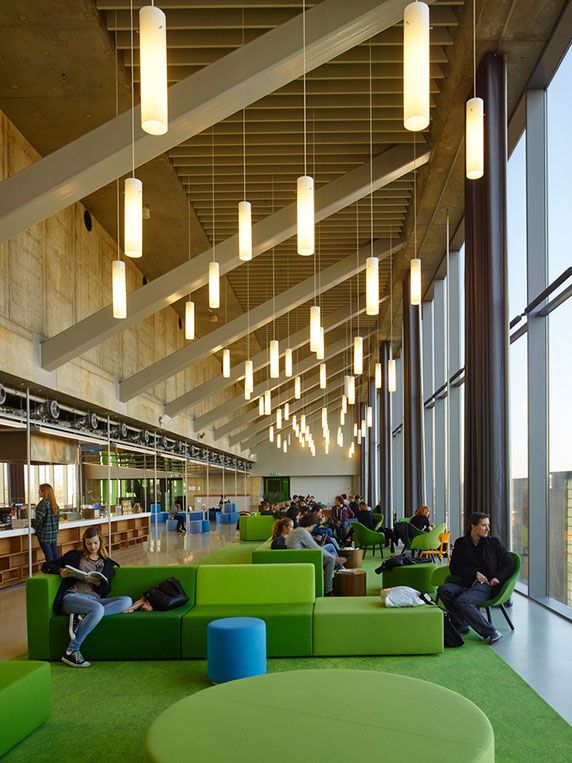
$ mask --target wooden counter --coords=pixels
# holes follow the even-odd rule
[[[0,589],[25,581],[29,576],[28,543],[29,537],[28,528],[0,531]],[[111,516],[111,551],[128,547],[146,541],[149,535],[150,513]],[[81,537],[86,527],[98,525],[107,544],[108,540],[108,517],[96,519],[60,522],[58,541],[58,550],[61,555],[72,549],[81,550]],[[38,573],[44,561],[44,556],[38,544],[34,539],[35,531],[32,529],[32,574]]]

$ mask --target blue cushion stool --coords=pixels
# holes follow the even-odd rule
[[[190,511],[188,515],[189,520],[202,520],[203,518],[203,512],[201,511]]]
[[[203,533],[208,532],[206,533],[210,532],[210,521],[208,520],[201,520],[202,526],[202,531]]]
[[[208,675],[210,680],[217,684],[266,673],[266,623],[262,619],[250,617],[230,617],[212,621],[208,624],[207,633],[207,645]]]
[[[202,520],[191,520],[189,523],[189,529],[190,533],[195,534],[199,533],[198,534],[202,533]]]
[[[178,523],[176,519],[168,519],[166,522],[166,530],[169,531],[176,531],[178,528]]]

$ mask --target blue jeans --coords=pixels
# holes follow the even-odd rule
[[[132,598],[125,596],[110,598],[99,598],[95,595],[72,593],[68,593],[63,597],[62,611],[67,614],[82,614],[84,618],[79,627],[74,640],[70,641],[67,651],[70,652],[79,650],[81,645],[85,639],[97,625],[103,617],[123,612],[132,605]]]
[[[456,626],[461,629],[467,626],[471,627],[480,635],[485,638],[494,634],[495,629],[482,614],[477,605],[491,598],[492,587],[488,584],[475,582],[469,589],[457,583],[447,583],[439,586],[437,598],[441,600]]]
[[[45,561],[49,562],[59,558],[57,547],[57,542],[51,542],[39,541],[39,544],[45,557]]]

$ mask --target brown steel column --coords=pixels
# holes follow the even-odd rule
[[[410,301],[410,277],[408,272],[403,281],[403,347],[402,351],[403,365],[403,422],[404,444],[404,516],[411,516],[424,501],[423,411],[421,361],[421,327],[420,306],[411,306]]]
[[[392,502],[392,449],[391,416],[391,394],[388,390],[387,381],[387,369],[390,356],[390,345],[388,341],[380,342],[380,360],[382,367],[382,385],[380,399],[380,415],[379,419],[380,435],[379,467],[380,501],[387,526],[392,526],[393,507]]]
[[[506,235],[506,64],[503,55],[487,54],[478,67],[477,78],[477,93],[485,101],[485,154],[484,177],[478,181],[465,180],[465,423],[464,510],[465,520],[472,511],[483,511],[490,514],[493,534],[508,543],[509,479],[510,466],[508,450],[508,341]]]

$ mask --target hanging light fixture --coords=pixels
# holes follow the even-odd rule
[[[325,439],[324,445],[324,449],[325,455],[328,455],[329,453],[329,437]]]
[[[162,135],[168,131],[167,57],[166,34],[166,18],[164,12],[155,5],[141,7],[139,14],[141,106],[141,128],[150,135]]]
[[[270,425],[269,430],[269,442],[272,443],[274,442],[274,426],[272,425]]]
[[[253,360],[247,359],[244,366],[245,386],[245,392],[248,388],[250,395],[253,391],[254,386],[253,383]]]
[[[394,359],[390,357],[388,360],[387,378],[388,390],[390,392],[395,392],[397,386],[396,365]]]
[[[327,429],[328,425],[328,415],[327,406],[323,406],[321,410],[321,417],[322,427],[323,429]]]
[[[278,432],[276,436],[276,445],[278,449],[280,449],[282,444],[282,441],[281,434]]]
[[[279,430],[283,429],[282,428],[282,410],[279,406],[276,411],[276,428]]]
[[[367,423],[366,419],[362,419],[361,424],[361,428],[362,438],[365,438],[367,433]]]
[[[193,301],[189,299],[185,305],[185,338],[188,340],[193,340],[195,337],[195,306]]]
[[[345,415],[347,412],[347,395],[345,392],[342,396],[341,411],[341,413]]]
[[[357,441],[358,445],[361,445],[362,438],[362,434],[361,429],[358,429],[357,434]]]
[[[283,445],[283,452],[285,455],[288,451],[288,444],[286,440],[284,440]]]
[[[374,316],[379,314],[379,261],[377,257],[369,257],[366,261],[366,314],[370,316]]]
[[[218,309],[220,306],[220,292],[219,269],[219,263],[214,260],[209,263],[208,277],[209,283],[209,308],[214,309]]]
[[[301,397],[301,380],[299,376],[296,376],[294,382],[294,395],[295,399],[299,400]]]
[[[314,182],[312,177],[307,175],[307,150],[306,127],[306,14],[305,0],[303,0],[302,19],[302,29],[303,37],[302,41],[303,53],[303,127],[304,175],[297,178],[297,249],[299,255],[306,256],[313,255],[315,250],[314,231]]]
[[[113,261],[112,266],[112,291],[113,317],[117,319],[125,319],[127,315],[126,275],[125,261],[118,259]]]
[[[300,426],[303,432],[305,432],[306,428],[306,415],[304,414],[302,414],[300,420]]]
[[[473,97],[466,102],[466,129],[465,142],[466,164],[466,178],[473,180],[483,177],[484,171],[484,100],[476,95],[476,0],[473,1]]]
[[[295,431],[298,427],[297,418],[296,414],[293,414],[292,417],[292,425]]]
[[[421,305],[421,260],[418,258],[413,258],[410,262],[410,300],[412,305]]]
[[[353,405],[355,404],[355,377],[350,375],[349,379],[348,394],[347,396],[348,404]]]
[[[285,351],[284,359],[285,369],[285,376],[289,378],[293,376],[293,356],[292,349],[288,348]]]
[[[263,416],[265,412],[264,409],[264,397],[260,396],[258,399],[259,412],[259,416]]]
[[[356,438],[357,438],[358,432],[358,426],[357,422],[354,422],[353,429],[353,437]]]
[[[343,433],[341,427],[339,427],[337,433],[337,444],[339,447],[343,447]]]
[[[352,441],[349,448],[348,453],[348,455],[350,459],[353,458],[354,452],[354,442]]]
[[[382,365],[379,361],[375,365],[375,388],[377,389],[381,389],[382,385]]]
[[[271,390],[267,389],[264,394],[264,414],[268,416],[271,415]]]
[[[320,320],[320,308],[317,304],[310,308],[310,350],[313,352],[318,352],[320,341],[320,331],[321,327]]]
[[[230,351],[228,348],[223,350],[222,367],[223,378],[230,378],[231,373],[230,356]]]
[[[344,411],[342,409],[340,412],[340,425],[342,425],[343,426],[345,422],[345,417],[346,415]]]
[[[326,364],[321,362],[320,367],[320,374],[319,379],[320,377],[320,383],[319,385],[321,389],[326,389],[327,383],[327,373]]]
[[[367,427],[370,428],[373,426],[373,410],[372,406],[368,406],[367,408],[366,415],[366,419]]]
[[[278,340],[271,340],[269,345],[270,365],[270,378],[279,378],[279,344]]]
[[[290,407],[288,402],[287,401],[284,405],[284,417],[285,421],[288,421],[290,417]]]
[[[238,207],[239,235],[239,259],[242,261],[248,261],[252,259],[252,232],[251,209],[251,203],[247,201],[240,201]]]
[[[142,216],[143,212],[142,205],[142,182],[133,176],[125,179],[124,184],[124,247],[125,255],[131,258],[138,258],[142,257]]]
[[[323,360],[325,356],[325,332],[323,326],[320,329],[320,338],[318,348],[316,352],[316,360]]]
[[[403,51],[404,63],[403,76],[404,98],[404,127],[411,131],[417,131],[424,130],[429,125],[430,113],[430,56],[429,23],[429,6],[422,2],[413,2],[406,6],[404,13],[404,47]]]
[[[354,339],[354,354],[353,371],[354,375],[361,375],[363,372],[363,337],[357,335]]]

